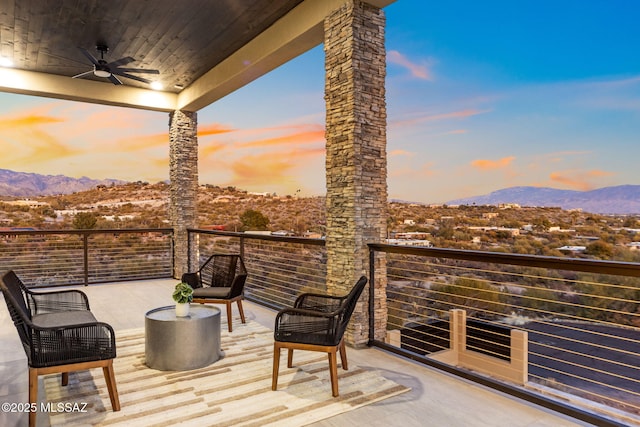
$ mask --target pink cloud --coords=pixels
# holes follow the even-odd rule
[[[426,65],[422,64],[417,64],[409,60],[406,56],[395,50],[387,51],[387,58],[388,62],[398,65],[407,69],[411,74],[414,77],[425,80],[433,80],[433,77]]]

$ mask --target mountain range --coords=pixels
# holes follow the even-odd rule
[[[512,203],[522,206],[539,207],[559,207],[565,209],[582,209],[583,211],[601,214],[640,214],[640,185],[622,185],[602,188],[589,191],[562,190],[544,187],[521,186],[502,189],[483,195],[452,200],[445,204],[450,205],[496,205]],[[92,189],[99,185],[119,185],[128,182],[116,179],[107,179],[99,180],[86,177],[74,178],[61,175],[45,175],[0,169],[0,196],[25,197],[32,197],[62,194],[68,194]]]
[[[540,207],[560,207],[566,210],[573,209],[581,209],[586,212],[602,214],[640,214],[640,185],[622,185],[618,186],[606,187],[588,191],[561,190],[552,188],[524,186],[506,188],[484,195],[452,200],[446,203],[450,205],[495,205],[513,203],[521,206]]]
[[[94,188],[98,185],[117,185],[126,183],[126,181],[114,179],[107,179],[101,180],[91,179],[87,177],[73,178],[62,175],[43,175],[34,173],[18,172],[5,169],[0,169],[0,196],[27,197],[31,197],[73,193]]]

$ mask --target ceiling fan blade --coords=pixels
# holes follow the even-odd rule
[[[120,72],[120,70],[115,70],[117,71],[112,71],[112,75],[116,74],[119,76],[134,80],[136,80],[147,84],[151,84],[151,81],[140,77],[125,73]]]
[[[130,72],[139,73],[155,74],[159,74],[161,73],[157,70],[147,69],[127,68],[118,68],[113,72],[119,72],[132,73]]]
[[[74,76],[71,77],[73,78],[78,78],[83,77],[90,74],[93,74],[94,71],[92,70],[90,70],[76,75]]]
[[[113,68],[117,67],[121,65],[125,65],[135,61],[135,59],[130,57],[124,57],[107,64],[108,67]]]
[[[123,83],[113,74],[112,74],[107,78],[115,85],[122,85]]]
[[[90,53],[85,49],[81,47],[79,47],[80,51],[95,65],[100,65],[100,64],[96,58]]]

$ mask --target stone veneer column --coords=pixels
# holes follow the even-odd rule
[[[386,236],[387,218],[385,64],[384,30],[385,20],[383,11],[359,0],[347,0],[341,8],[331,13],[324,21],[326,127],[327,231],[326,243],[327,253],[327,284],[329,292],[340,294],[351,288],[362,274],[369,276],[369,257],[367,243],[382,241]],[[368,292],[373,286],[375,297],[375,321],[376,339],[384,339],[386,324],[386,259],[380,255],[375,261],[375,283],[366,289],[353,315],[346,337],[349,344],[360,345],[367,342],[369,329]]]
[[[174,230],[174,278],[180,278],[183,273],[188,271],[188,249],[187,228],[195,228],[197,219],[198,164],[197,117],[197,112],[173,111],[170,115],[169,131],[170,147],[170,193],[169,214],[171,225]]]

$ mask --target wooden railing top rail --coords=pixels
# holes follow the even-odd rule
[[[378,251],[392,253],[454,259],[487,263],[503,264],[572,271],[576,271],[634,277],[640,277],[640,264],[626,262],[569,258],[564,258],[545,256],[468,250],[426,247],[414,247],[374,243],[369,243],[369,248]]]
[[[208,234],[215,235],[233,237],[263,240],[284,242],[310,245],[325,246],[325,240],[321,239],[297,237],[291,237],[259,234],[255,233],[235,232],[215,230],[193,229],[186,229],[190,233]]]
[[[16,235],[41,235],[64,234],[103,234],[107,233],[112,234],[139,233],[155,232],[168,233],[173,233],[173,228],[137,228],[135,229],[74,229],[62,230],[64,229],[56,230],[0,230],[0,236],[7,235],[15,236]]]

